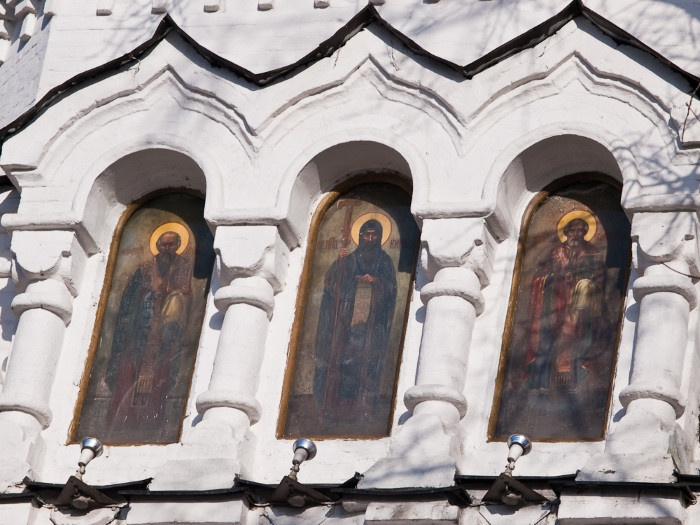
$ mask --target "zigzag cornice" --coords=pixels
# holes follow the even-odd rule
[[[466,127],[466,121],[460,111],[437,91],[410,79],[390,72],[373,53],[362,58],[345,76],[301,92],[296,95],[275,111],[270,113],[267,119],[256,131],[272,140],[266,143],[266,147],[272,147],[276,141],[274,137],[298,123],[308,119],[312,113],[325,111],[325,107],[332,106],[335,100],[352,99],[355,92],[361,90],[366,82],[373,87],[376,96],[391,104],[398,104],[427,113],[441,127],[457,149],[463,140],[463,134]],[[356,101],[356,112],[367,101]],[[383,110],[382,113],[390,113],[392,110]]]
[[[495,122],[515,112],[520,107],[566,91],[573,82],[580,82],[591,95],[612,98],[642,114],[665,135],[671,145],[678,139],[678,135],[670,135],[668,120],[673,123],[672,131],[678,133],[679,123],[672,118],[672,106],[645,88],[618,75],[613,75],[595,67],[591,61],[578,51],[571,51],[553,66],[537,72],[532,73],[529,77],[521,79],[516,87],[502,89],[493,97],[479,107],[471,116],[469,137],[481,137],[487,128]],[[677,141],[674,154],[679,150]]]
[[[72,143],[74,148],[80,141],[79,137],[92,133],[94,129],[141,111],[147,111],[152,102],[158,100],[165,94],[184,110],[197,112],[206,118],[223,125],[249,156],[258,148],[258,141],[254,141],[254,134],[234,101],[235,95],[228,98],[218,96],[215,90],[206,88],[201,78],[187,79],[187,70],[151,54],[136,67],[118,73],[110,83],[94,83],[85,87],[84,96],[73,99],[66,105],[56,105],[46,108],[49,118],[43,119],[43,112],[35,118],[42,118],[42,123],[31,136],[29,145],[25,143],[12,149],[21,149],[22,165],[12,163],[12,158],[3,163],[6,169],[16,172],[35,170],[55,156],[68,157]],[[44,184],[44,178],[40,176],[26,178],[24,185]],[[231,84],[227,83],[227,89],[222,93],[231,94]],[[214,82],[219,80],[213,75],[205,73]],[[33,153],[32,146],[41,148]]]
[[[613,37],[627,44],[649,53],[655,58],[685,78],[689,86],[698,84],[700,79],[685,71],[633,36],[585,6],[582,0],[573,0],[561,12],[510,41],[485,54],[469,64],[461,66],[430,53],[383,20],[373,5],[369,4],[333,35],[299,60],[286,66],[261,73],[254,73],[204,48],[175,23],[169,15],[165,16],[152,37],[129,53],[83,73],[52,89],[28,111],[0,130],[0,143],[9,135],[16,133],[35,117],[68,91],[80,88],[88,79],[113,74],[114,70],[123,68],[136,61],[174,30],[211,64],[229,70],[247,81],[259,86],[266,86],[295,74],[317,61],[329,57],[362,29],[375,23],[387,30],[415,54],[426,57],[435,63],[452,70],[467,78],[471,78],[521,50],[533,47],[551,35],[577,16],[585,17]]]

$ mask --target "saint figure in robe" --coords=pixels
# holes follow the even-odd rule
[[[346,420],[371,415],[379,398],[381,378],[387,356],[387,345],[396,302],[397,285],[395,269],[390,257],[382,248],[383,225],[377,219],[369,219],[360,226],[357,248],[349,254],[346,247],[340,249],[338,257],[326,271],[315,345],[315,369],[313,388],[315,399],[324,414],[337,414]]]
[[[588,361],[595,350],[598,328],[602,308],[605,272],[602,257],[598,249],[585,238],[589,233],[589,221],[595,220],[589,213],[583,213],[581,217],[573,218],[563,226],[562,242],[551,250],[550,254],[537,269],[530,288],[529,303],[529,325],[526,355],[527,385],[531,392],[545,394],[578,390],[588,375]]]
[[[179,348],[188,317],[192,268],[185,258],[177,253],[181,245],[181,237],[176,231],[164,231],[155,242],[157,253],[131,275],[121,296],[111,351],[107,367],[106,383],[113,395],[108,408],[108,416],[114,430],[142,427],[153,427],[164,423],[166,397],[178,378]]]

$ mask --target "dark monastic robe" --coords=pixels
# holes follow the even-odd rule
[[[346,256],[335,261],[326,272],[315,346],[316,367],[313,386],[316,400],[326,414],[341,411],[345,417],[352,417],[353,413],[364,414],[371,410],[379,398],[380,382],[386,359],[387,345],[396,302],[396,276],[391,258],[382,250],[380,242],[368,246],[360,237],[360,244],[356,250]],[[360,283],[360,277],[367,274],[376,277],[372,283]],[[379,234],[381,239],[381,226],[377,223]]]

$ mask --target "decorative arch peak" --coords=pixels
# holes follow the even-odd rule
[[[178,34],[214,67],[227,69],[256,86],[264,87],[294,75],[318,61],[331,56],[356,34],[373,24],[380,27],[418,56],[424,57],[469,79],[509,57],[542,42],[576,17],[584,17],[618,43],[635,47],[650,54],[656,59],[680,75],[693,87],[700,83],[700,78],[685,70],[620,27],[586,6],[582,0],[573,0],[558,13],[516,37],[484,54],[472,62],[462,65],[431,52],[383,19],[371,1],[336,32],[298,60],[281,67],[261,72],[254,72],[215,53],[199,43],[167,14],[163,18],[151,37],[128,53],[77,75],[50,90],[31,108],[12,122],[0,130],[0,144],[7,138],[16,133],[54,103],[57,99],[78,89],[86,82],[107,77],[132,65],[148,53],[173,31]]]

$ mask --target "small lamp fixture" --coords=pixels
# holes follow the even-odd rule
[[[75,476],[76,478],[81,479],[85,473],[87,464],[95,458],[100,456],[103,452],[103,446],[100,441],[92,437],[85,437],[81,443],[81,452],[78,464],[79,466]]]
[[[515,467],[515,463],[520,457],[528,454],[532,448],[532,443],[525,435],[519,434],[514,434],[509,437],[507,442],[508,448],[508,455],[507,459],[508,463],[506,467],[505,473],[511,474]]]
[[[516,461],[522,456],[526,455],[531,451],[532,447],[530,440],[525,436],[520,434],[513,434],[507,439],[508,451],[507,464],[504,472],[499,475],[482,499],[482,501],[499,504],[503,503],[510,506],[518,506],[543,503],[548,500],[543,496],[534,491],[512,476]]]
[[[78,469],[74,476],[70,476],[60,493],[54,504],[58,507],[71,507],[79,511],[86,511],[94,508],[115,506],[118,503],[108,496],[98,490],[83,482],[82,478],[86,471],[86,465],[95,458],[101,455],[103,451],[103,447],[98,439],[90,437],[82,439],[81,446],[81,451],[78,463]]]
[[[313,459],[317,452],[317,448],[314,442],[306,438],[299,438],[293,444],[294,457],[292,461],[293,465],[290,472],[289,477],[295,480],[297,479],[297,474],[300,470],[300,466],[304,461]]]
[[[330,498],[318,491],[297,481],[297,475],[303,462],[314,458],[317,451],[316,445],[310,439],[304,438],[299,438],[293,444],[294,456],[292,462],[292,467],[288,476],[284,476],[269,498],[269,502],[275,504],[287,504],[293,507],[299,508],[311,505],[327,504],[331,502]]]

